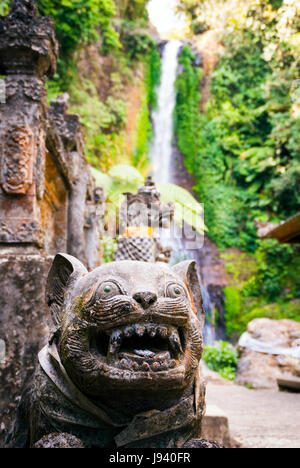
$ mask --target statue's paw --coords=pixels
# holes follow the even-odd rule
[[[81,440],[74,436],[67,433],[54,433],[45,436],[34,444],[33,448],[41,448],[45,449],[52,448],[85,448]]]

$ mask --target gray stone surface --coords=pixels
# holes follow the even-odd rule
[[[11,424],[12,418],[15,414],[23,386],[26,381],[34,371],[37,353],[41,345],[46,343],[49,332],[46,319],[48,313],[45,306],[44,296],[45,292],[45,278],[51,264],[52,258],[35,255],[18,255],[0,256],[0,272],[1,284],[0,307],[0,339],[4,341],[6,348],[5,358],[0,364],[0,408],[2,431],[2,441]]]
[[[227,415],[229,419],[231,437],[244,448],[300,448],[300,395],[296,393],[279,392],[278,389],[274,390],[251,390],[237,385],[229,386],[217,385],[210,383],[207,386],[207,393],[206,395],[207,405],[216,405],[222,409]]]

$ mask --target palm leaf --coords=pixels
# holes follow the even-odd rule
[[[90,168],[91,172],[96,182],[96,186],[102,187],[106,196],[110,192],[112,183],[112,180],[110,176],[101,172],[98,170],[92,167]]]
[[[107,174],[103,173],[96,169],[92,168],[92,173],[95,178],[97,185],[103,187],[104,191],[107,201],[112,203],[115,207],[119,207],[124,200],[123,193],[129,192],[136,193],[139,187],[143,185],[144,179],[142,175],[133,167],[126,165],[117,165],[112,168]]]
[[[109,172],[108,175],[114,179],[124,182],[124,183],[137,184],[137,187],[143,184],[144,182],[144,178],[136,168],[128,165],[122,164],[113,167]]]
[[[181,187],[174,184],[165,183],[163,184],[156,184],[161,193],[161,198],[163,202],[174,202],[176,206],[175,213],[175,222],[180,225],[181,225],[185,222],[194,228],[198,232],[202,235],[204,231],[207,231],[203,218],[203,206],[185,189]]]

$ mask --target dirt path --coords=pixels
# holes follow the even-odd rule
[[[246,388],[234,385],[227,386],[208,383],[207,388],[207,404],[216,405],[226,413],[229,419],[231,436],[244,447],[253,448],[300,448],[300,394],[288,393],[270,390],[250,390]]]

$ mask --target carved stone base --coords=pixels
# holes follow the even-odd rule
[[[19,244],[30,243],[34,244],[39,247],[43,247],[44,232],[38,223],[38,222],[32,219],[24,218],[0,218],[0,243],[15,244]]]

